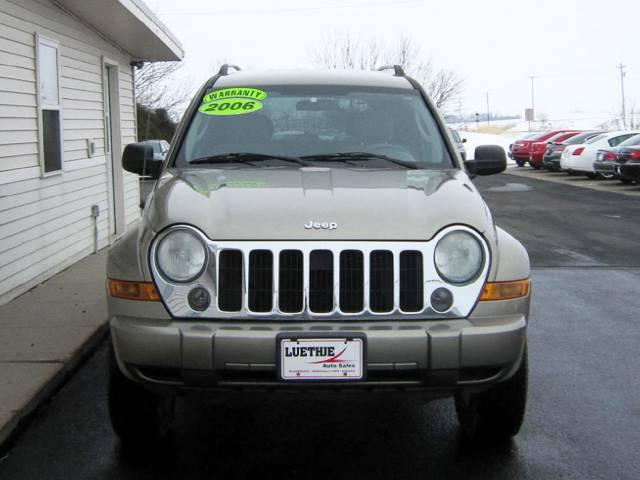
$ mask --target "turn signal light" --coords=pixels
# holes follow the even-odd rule
[[[109,292],[112,297],[121,298],[130,300],[149,301],[160,301],[160,296],[153,283],[149,282],[141,282],[109,279],[108,284]]]
[[[523,280],[500,282],[487,282],[480,298],[480,301],[492,301],[513,299],[526,296],[529,294],[530,288],[530,279],[525,279]]]

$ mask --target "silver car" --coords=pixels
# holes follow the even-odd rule
[[[453,139],[454,144],[456,148],[462,159],[462,160],[466,160],[467,154],[464,144],[467,142],[467,138],[462,138],[459,133],[456,129],[449,128],[450,133]]]
[[[527,252],[517,240],[494,224],[488,208],[471,179],[505,170],[506,152],[498,146],[478,146],[473,160],[462,162],[443,121],[420,85],[396,66],[393,72],[234,71],[226,65],[198,91],[180,124],[163,165],[155,168],[150,145],[128,144],[123,155],[123,168],[135,173],[152,170],[157,182],[147,201],[140,222],[113,245],[108,256],[109,315],[113,349],[109,399],[113,428],[126,445],[147,445],[167,432],[178,392],[194,389],[222,400],[228,391],[253,396],[284,392],[357,391],[369,396],[379,391],[419,392],[423,399],[453,397],[463,433],[470,438],[502,439],[516,435],[524,418],[527,383],[527,332],[530,298],[530,268]]]

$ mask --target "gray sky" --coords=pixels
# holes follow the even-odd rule
[[[210,76],[217,61],[224,59],[248,68],[310,67],[309,51],[332,32],[339,31],[362,37],[377,35],[381,40],[389,42],[403,34],[410,36],[421,49],[424,57],[431,57],[437,65],[454,69],[466,81],[460,103],[463,113],[486,112],[485,93],[489,92],[492,112],[523,114],[524,108],[530,105],[530,75],[535,75],[535,100],[537,113],[547,113],[552,120],[577,113],[605,120],[620,112],[620,72],[615,66],[621,62],[627,65],[625,83],[628,110],[635,105],[640,111],[640,2],[636,0],[527,0],[461,0],[448,2],[424,0],[244,0],[240,2],[216,2],[209,0],[146,0],[150,6],[182,42],[187,53],[186,72],[196,85]],[[458,110],[458,103],[453,103],[451,110]]]

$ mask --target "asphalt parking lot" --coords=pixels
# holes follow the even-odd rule
[[[499,224],[520,239],[530,251],[533,267],[534,292],[529,344],[530,360],[530,390],[527,417],[520,435],[512,443],[498,447],[466,445],[460,441],[451,400],[425,403],[419,398],[399,399],[395,397],[354,398],[297,396],[291,399],[269,398],[254,402],[233,402],[225,406],[186,402],[181,405],[179,425],[172,443],[162,451],[132,459],[123,453],[110,429],[106,406],[106,349],[104,344],[42,411],[0,464],[0,479],[162,479],[177,478],[194,479],[270,477],[293,478],[360,478],[637,479],[640,463],[637,451],[640,426],[640,385],[637,381],[638,368],[640,256],[638,252],[640,199],[628,195],[536,179],[520,173],[476,179]]]

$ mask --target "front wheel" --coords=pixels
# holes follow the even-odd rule
[[[526,162],[521,160],[515,160],[516,163],[518,167],[522,167],[524,166]]]
[[[108,405],[112,428],[126,448],[145,448],[155,445],[164,437],[168,430],[169,423],[172,418],[175,405],[175,397],[171,395],[163,395],[152,392],[146,389],[141,385],[129,379],[120,371],[112,350],[111,355],[109,373]]]
[[[516,435],[519,431],[523,422],[525,413],[528,381],[528,368],[527,351],[525,347],[519,368],[511,378],[497,385],[490,390],[478,394],[470,395],[458,394],[455,399],[456,412],[464,437],[469,440],[477,440],[486,439],[498,441],[504,441]]]

